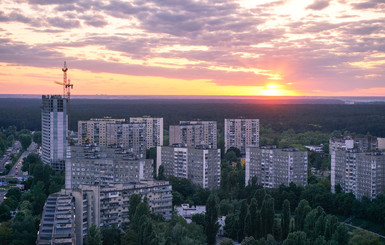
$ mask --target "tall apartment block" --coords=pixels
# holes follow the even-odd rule
[[[107,124],[124,123],[126,119],[113,119],[109,117],[106,117],[102,118],[95,118],[88,120],[82,121],[78,121],[78,143],[81,144],[87,143],[92,144],[97,144],[101,146],[106,146],[107,144],[107,137],[106,130]]]
[[[114,183],[123,183],[136,182],[147,179],[153,179],[153,160],[139,158],[134,154],[123,149],[118,148],[87,146],[71,146],[71,157],[67,159],[66,166],[66,181],[71,183],[66,188],[76,188],[81,185],[92,185],[95,183],[99,183],[102,187]]]
[[[101,189],[100,194],[100,226],[114,225],[117,227],[126,227],[129,222],[129,217],[128,213],[129,207],[129,199],[132,194],[136,194],[141,195],[142,199],[146,198],[152,213],[161,215],[168,220],[171,218],[172,210],[172,187],[168,181],[161,181],[150,180],[144,181],[127,183],[113,184]]]
[[[212,149],[217,149],[217,121],[180,121],[180,125],[169,125],[169,139],[170,145],[179,144],[188,147],[193,147],[201,145],[207,146]]]
[[[66,158],[67,149],[68,141],[68,113],[67,108],[68,100],[63,98],[59,95],[42,95],[42,105],[41,109],[42,121],[42,158],[43,162],[50,165],[55,170],[60,170],[64,169],[64,162]]]
[[[257,183],[261,185],[265,188],[278,188],[281,184],[288,185],[292,182],[297,185],[304,186],[307,184],[307,176],[308,158],[307,151],[300,151],[294,148],[282,149],[277,149],[273,147],[265,147],[261,148],[253,147],[246,148],[245,179],[246,185],[248,185],[253,176],[257,177]]]
[[[46,202],[44,206],[42,217],[37,240],[36,244],[41,245],[47,244],[52,244],[69,245],[76,244],[75,227],[75,208],[74,199],[72,195],[67,193],[62,193],[58,193],[52,194],[48,197]]]
[[[259,119],[225,119],[224,137],[225,143],[225,152],[231,147],[235,147],[239,149],[243,155],[246,153],[246,147],[259,147]]]
[[[359,152],[356,150],[350,150],[346,151],[335,151],[333,155],[335,164],[332,176],[334,180],[331,184],[332,191],[335,192],[336,185],[340,185],[342,191],[347,193],[352,192],[358,200],[365,196],[371,199],[376,198],[377,196],[385,191],[385,156],[383,152],[376,151],[374,152]]]
[[[106,131],[107,137],[107,146],[114,146],[121,147],[128,150],[133,153],[137,154],[140,158],[145,158],[146,154],[146,145],[147,147],[146,138],[146,123],[117,123],[115,124],[107,124]]]
[[[130,120],[129,118],[130,123],[142,123],[146,124],[146,143],[147,141],[146,149],[150,149],[150,148],[159,146],[163,146],[163,118],[155,118],[148,116],[144,116],[142,117],[130,117]]]
[[[161,164],[164,168],[164,172],[165,176],[172,176],[189,179],[194,184],[200,186],[203,188],[219,188],[220,184],[220,166],[221,160],[220,149],[212,149],[203,147],[189,148],[181,146],[165,146],[161,147],[157,147],[157,171]]]
[[[361,137],[356,137],[353,135],[343,135],[341,136],[335,136],[330,138],[329,143],[329,151],[330,153],[334,151],[341,150],[347,150],[356,149],[361,152],[367,151],[370,150],[374,150],[378,148],[378,142],[382,142],[380,137],[380,141],[379,141],[374,137],[369,136]]]

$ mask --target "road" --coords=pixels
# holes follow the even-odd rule
[[[23,159],[23,158],[28,156],[31,153],[35,152],[37,148],[37,144],[33,142],[31,144],[26,151],[24,151],[15,164],[6,177],[23,177],[22,171],[21,170]]]

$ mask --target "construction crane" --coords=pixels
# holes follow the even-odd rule
[[[70,92],[72,88],[73,90],[73,83],[72,85],[69,79],[67,79],[67,73],[68,69],[66,65],[66,61],[64,61],[64,65],[62,69],[63,73],[63,82],[54,81],[55,83],[63,86],[63,99],[67,99],[68,115],[68,144],[70,140]]]

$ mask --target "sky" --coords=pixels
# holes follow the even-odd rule
[[[61,94],[62,87],[54,82],[64,80],[61,68],[66,60],[69,78],[74,87],[71,93],[77,95],[191,95],[272,96],[385,96],[385,0],[226,0],[79,0],[0,0],[0,94]]]

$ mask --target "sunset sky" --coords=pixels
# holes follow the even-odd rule
[[[61,81],[63,75],[61,69],[65,60],[69,69],[68,76],[74,84],[72,94],[79,95],[106,94],[111,95],[241,95],[362,96],[385,96],[385,0],[288,0],[278,1],[256,0],[219,0],[213,1],[173,0],[9,0],[0,0],[0,94],[61,94],[62,88],[53,81]]]

